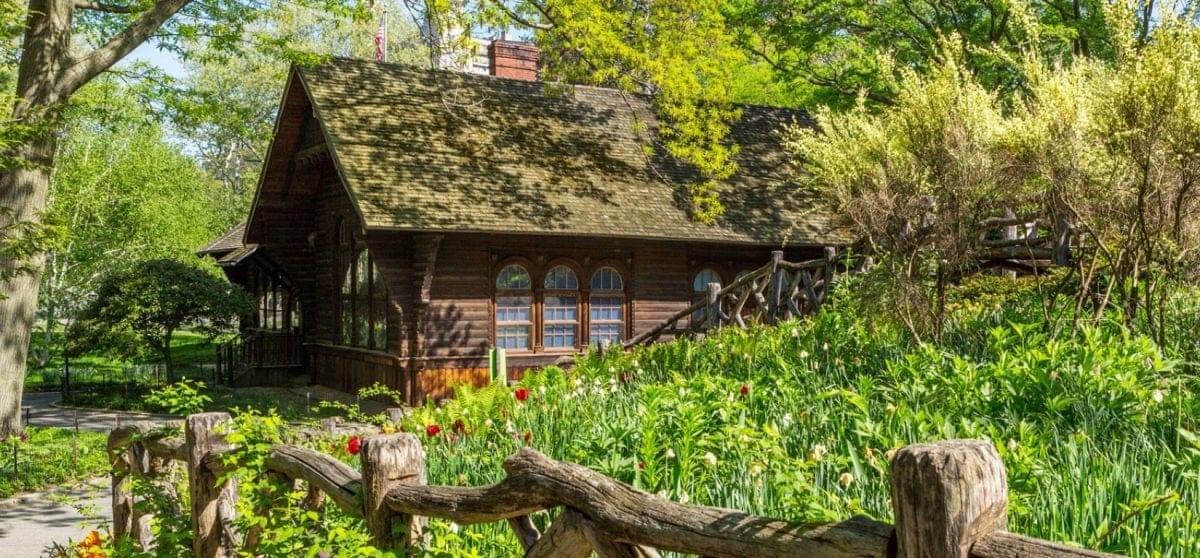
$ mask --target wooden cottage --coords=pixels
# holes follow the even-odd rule
[[[403,390],[411,402],[446,396],[457,382],[487,382],[489,350],[505,348],[510,377],[599,343],[625,341],[693,303],[710,282],[726,282],[769,261],[771,250],[784,249],[789,260],[821,257],[823,247],[846,244],[846,237],[830,217],[795,192],[794,174],[776,135],[784,123],[809,121],[803,112],[748,106],[730,136],[740,147],[739,170],[721,195],[727,209],[714,226],[694,222],[679,186],[699,179],[692,169],[644,146],[657,144],[656,117],[648,99],[602,88],[553,86],[538,82],[530,48],[503,43],[491,49],[493,76],[477,75],[343,59],[291,71],[258,192],[239,242],[217,242],[220,262],[260,299],[260,310],[244,343],[270,344],[272,350],[246,348],[251,370],[275,367],[309,374],[312,381],[348,391],[379,381]]]

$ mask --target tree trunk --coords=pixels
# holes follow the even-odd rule
[[[26,365],[39,289],[41,262],[40,256],[22,262],[10,254],[0,254],[0,276],[11,276],[3,285],[4,298],[0,298],[0,371],[0,437],[16,434],[21,431],[19,412]],[[0,207],[8,208],[10,213],[0,216],[0,231],[9,225],[24,223],[39,223],[41,211],[44,207],[49,180],[48,165],[52,160],[54,145],[52,139],[45,139],[23,149],[41,163],[38,167],[12,170],[0,176]]]
[[[69,55],[71,5],[63,1],[30,0],[28,17],[17,81],[18,100],[12,111],[13,123],[28,128],[29,140],[13,149],[11,160],[21,161],[20,165],[0,170],[0,234],[10,241],[19,236],[23,228],[39,226],[46,201],[55,151],[55,121],[52,110],[60,105],[61,97],[53,81]],[[0,253],[0,277],[9,278],[0,284],[0,323],[3,327],[0,331],[0,437],[21,432],[20,413],[21,397],[39,287],[42,259],[41,255],[21,260],[16,253]]]
[[[5,155],[7,160],[20,162],[0,170],[0,241],[18,240],[22,230],[39,228],[46,202],[58,131],[57,112],[73,93],[100,73],[105,71],[149,38],[171,17],[192,0],[159,0],[135,16],[126,27],[113,35],[102,45],[79,57],[73,57],[71,52],[72,22],[76,3],[66,0],[29,0],[16,87],[17,100],[13,108],[11,121],[23,136]],[[21,258],[17,255],[0,253],[0,337],[0,436],[18,433],[20,402],[44,256]]]
[[[175,375],[174,366],[172,358],[172,345],[173,331],[168,331],[165,336],[164,346],[160,349],[162,354],[166,370],[167,382],[169,384],[175,384]]]

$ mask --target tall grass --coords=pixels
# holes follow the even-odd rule
[[[526,443],[553,457],[578,462],[644,489],[679,500],[728,507],[792,520],[822,522],[863,514],[888,521],[888,455],[908,443],[963,437],[989,439],[997,445],[1008,471],[1011,495],[1010,529],[1024,534],[1135,556],[1200,556],[1200,447],[1189,441],[1200,405],[1194,393],[1195,378],[1148,339],[1109,322],[1053,337],[1028,314],[972,308],[967,318],[952,324],[940,346],[915,344],[894,330],[856,318],[851,310],[826,312],[808,321],[746,330],[726,330],[705,339],[650,346],[626,355],[586,356],[571,373],[553,368],[528,375],[521,385],[530,395],[523,403],[508,386],[461,390],[454,402],[417,411],[405,428],[420,433],[427,447],[430,483],[474,486],[499,480],[502,460]],[[502,524],[457,529],[435,522],[434,555],[520,555],[519,546]],[[435,437],[424,434],[432,423],[443,428]]]

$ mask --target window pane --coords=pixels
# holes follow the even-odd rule
[[[531,287],[531,281],[528,273],[521,265],[509,265],[502,269],[497,278],[496,288],[500,290],[529,290]]]
[[[693,291],[698,292],[706,292],[708,283],[721,283],[721,278],[713,269],[704,269],[695,276],[693,283]]]
[[[352,299],[346,298],[342,298],[342,304],[340,326],[340,339],[343,344],[350,344],[352,340],[353,322]]]
[[[356,262],[357,284],[357,294],[360,296],[368,296],[370,281],[373,269],[372,263],[366,250],[365,249],[358,252]]]
[[[621,340],[622,325],[611,323],[593,323],[590,328],[590,338],[592,344],[597,345],[607,341],[613,344],[618,344]]]
[[[605,267],[598,270],[593,274],[590,285],[592,290],[604,290],[619,291],[623,289],[622,281],[619,274],[612,267]]]
[[[387,350],[387,312],[388,298],[376,299],[375,306],[375,311],[373,335],[373,348],[381,350]]]
[[[544,285],[545,289],[564,290],[578,290],[578,281],[576,275],[570,268],[561,265],[552,268],[545,278]]]
[[[530,349],[530,336],[531,326],[527,325],[507,325],[497,327],[496,342],[496,347],[506,349]]]
[[[593,322],[600,321],[623,321],[623,299],[618,297],[592,296],[591,301],[591,310],[590,317]]]
[[[496,320],[498,323],[503,322],[531,322],[531,297],[527,296],[518,296],[516,297],[498,297],[496,308]]]
[[[353,293],[354,275],[352,261],[349,254],[344,254],[342,257],[342,268],[344,272],[341,288],[341,293],[344,295],[349,295]]]
[[[573,324],[549,324],[545,326],[545,335],[544,344],[546,348],[568,348],[576,346],[576,336],[577,326]]]
[[[577,297],[571,296],[545,296],[545,304],[544,317],[547,322],[562,321],[578,321],[578,301]]]

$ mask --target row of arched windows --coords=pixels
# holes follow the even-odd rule
[[[584,290],[575,271],[567,265],[555,265],[546,272],[537,290],[529,272],[522,264],[505,265],[497,274],[495,284],[495,347],[511,350],[530,350],[537,346],[550,350],[567,350],[580,347],[585,344],[618,343],[623,340],[625,331],[625,285],[620,273],[611,266],[601,267],[592,272]]]

